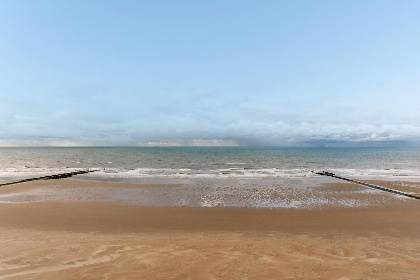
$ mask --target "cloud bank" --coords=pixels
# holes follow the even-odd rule
[[[85,137],[69,137],[65,135],[59,138],[40,135],[36,137],[23,136],[10,139],[0,139],[0,147],[23,146],[32,146],[36,147],[45,146],[57,147],[62,146],[68,147],[73,146],[140,146],[144,147],[151,146],[165,147],[174,146],[194,146],[198,147],[227,146],[313,146],[326,145],[333,146],[341,145],[346,146],[385,145],[415,145],[420,143],[420,126],[409,124],[394,125],[348,124],[302,123],[293,125],[282,122],[269,122],[271,123],[241,121],[224,127],[220,127],[211,132],[207,129],[189,131],[185,130],[170,131],[132,132],[127,134],[123,131],[102,132],[98,134],[94,131],[89,131]],[[197,138],[204,135],[208,137],[212,136],[216,138]],[[173,135],[183,138],[167,138]]]
[[[199,139],[164,139],[159,141],[139,142],[138,141],[137,146],[144,147],[232,147],[239,146],[237,142],[233,140],[229,140],[213,139],[209,140]]]

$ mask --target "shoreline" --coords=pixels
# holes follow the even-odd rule
[[[383,234],[395,234],[399,232],[409,235],[420,233],[420,218],[416,213],[420,208],[420,204],[417,200],[405,198],[379,191],[372,191],[362,186],[350,183],[328,183],[314,188],[321,191],[310,193],[314,196],[306,199],[313,200],[323,192],[338,197],[355,200],[368,197],[371,204],[367,206],[340,206],[328,205],[316,208],[282,207],[252,207],[196,206],[193,199],[192,205],[170,206],[137,204],[128,199],[140,192],[140,197],[158,191],[157,194],[167,196],[159,199],[168,200],[168,196],[180,194],[177,190],[183,185],[175,184],[146,185],[134,184],[88,181],[69,179],[34,181],[0,188],[0,197],[3,201],[0,208],[0,225],[4,227],[48,230],[117,232],[163,231],[168,230],[203,231],[233,231],[237,230],[254,231],[310,232],[344,232],[348,230],[363,232],[375,232]],[[420,190],[420,183],[371,181],[371,183],[380,184],[406,191]],[[5,199],[16,199],[16,202],[4,202]],[[241,197],[243,190],[233,194]],[[60,194],[52,197],[51,193]],[[329,198],[324,194],[322,199]],[[276,195],[275,199],[282,199]],[[15,198],[22,197],[21,201]],[[244,198],[235,197],[239,200]]]

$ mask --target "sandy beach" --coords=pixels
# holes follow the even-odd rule
[[[106,199],[109,189],[118,190],[148,190],[177,188],[169,185],[140,185],[63,179],[59,180],[40,181],[0,187],[0,196],[3,200],[0,206],[0,279],[419,279],[420,273],[420,201],[412,199],[404,199],[387,193],[375,192],[363,192],[366,188],[354,184],[340,183],[328,184],[320,187],[332,195],[351,197],[355,200],[363,199],[374,202],[368,207],[322,207],[318,209],[283,208],[211,207],[170,207],[146,206]],[[384,186],[418,194],[420,184],[407,182],[374,182]],[[51,192],[66,195],[69,191],[80,193],[80,197],[64,199],[59,196],[51,196]]]

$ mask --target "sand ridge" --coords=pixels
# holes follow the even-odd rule
[[[409,239],[376,235],[369,235],[365,237],[343,234],[328,236],[316,234],[289,234],[278,232],[264,232],[256,233],[236,231],[210,232],[190,232],[180,231],[139,233],[135,234],[113,234],[31,231],[22,231],[2,230],[2,239],[6,245],[1,247],[0,279],[315,279],[415,279],[419,277],[420,257],[420,244]]]

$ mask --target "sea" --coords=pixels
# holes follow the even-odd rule
[[[395,195],[366,188],[350,194],[342,191],[338,196],[338,190],[327,190],[317,187],[332,182],[339,182],[338,179],[314,174],[318,171],[327,171],[351,179],[366,179],[420,182],[420,148],[332,148],[326,147],[304,148],[242,147],[108,147],[59,148],[0,148],[0,181],[5,182],[82,170],[91,170],[95,172],[72,177],[76,180],[86,180],[156,185],[160,188],[110,188],[105,191],[91,188],[70,190],[46,189],[36,194],[4,195],[0,197],[0,202],[40,201],[46,199],[56,199],[65,200],[78,199],[116,201],[149,206],[252,207],[289,207],[311,209],[322,207],[360,207],[391,202]]]
[[[46,175],[84,169],[98,170],[92,176],[99,180],[149,178],[231,178],[243,179],[264,178],[276,179],[287,178],[298,178],[318,176],[310,172],[322,170],[358,179],[376,179],[399,180],[403,179],[420,180],[420,148],[330,148],[326,147],[306,148],[236,147],[110,147],[65,148],[0,148],[0,180],[17,179]]]

